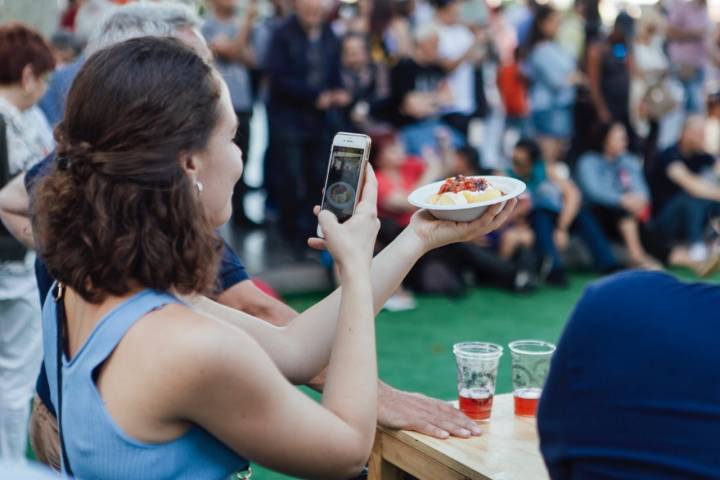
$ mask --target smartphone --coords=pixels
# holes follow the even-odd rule
[[[366,167],[368,162],[371,144],[371,139],[367,135],[339,132],[333,138],[322,202],[321,209],[327,210],[335,214],[339,222],[344,222],[351,217],[361,196],[362,188],[364,184]],[[319,237],[323,238],[322,230],[318,224],[317,233]]]

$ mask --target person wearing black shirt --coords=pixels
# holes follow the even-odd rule
[[[400,131],[408,153],[415,155],[420,155],[424,146],[438,147],[436,133],[438,128],[449,128],[440,121],[441,111],[452,104],[452,95],[447,82],[447,74],[440,64],[438,49],[438,28],[433,24],[424,24],[416,30],[413,57],[401,59],[390,71],[390,93],[389,97],[373,104],[371,110],[372,116],[389,122]],[[459,146],[463,143],[458,134],[454,132],[452,136],[454,146]]]
[[[690,258],[695,261],[704,261],[707,257],[707,249],[703,242],[703,234],[710,218],[720,214],[720,188],[715,181],[720,168],[720,163],[704,151],[704,119],[700,117],[690,117],[685,124],[679,143],[665,150],[648,169],[648,181],[652,196],[653,229],[675,241],[684,240],[690,247]]]
[[[391,71],[390,86],[389,110],[391,122],[398,128],[407,126],[417,122],[435,117],[443,106],[448,104],[452,99],[446,80],[446,73],[439,63],[438,52],[438,33],[436,27],[427,25],[419,28],[416,34],[415,49],[412,57],[400,60]]]
[[[320,203],[332,132],[338,130],[339,109],[347,107],[352,99],[342,85],[340,74],[340,43],[325,19],[327,13],[322,0],[299,0],[296,4],[296,13],[283,22],[274,32],[269,51],[266,69],[269,79],[270,95],[267,107],[269,126],[269,147],[265,169],[265,181],[270,199],[279,206],[279,226],[299,252],[305,249],[305,239],[314,234],[317,222],[312,213],[313,206]]]
[[[341,78],[343,87],[349,94],[352,100],[350,104],[344,109],[345,122],[352,131],[370,131],[372,127],[365,116],[371,103],[387,95],[388,86],[387,69],[373,62],[370,56],[369,44],[367,38],[363,34],[351,32],[342,38]]]

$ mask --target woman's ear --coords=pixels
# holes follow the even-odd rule
[[[180,163],[181,167],[185,172],[193,181],[197,181],[202,162],[199,156],[190,153],[186,151],[182,151],[180,155]]]

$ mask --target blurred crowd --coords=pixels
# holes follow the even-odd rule
[[[621,9],[613,21],[601,20],[598,0],[577,0],[567,12],[533,1],[489,2],[482,0],[270,0],[210,0],[186,3],[202,17],[187,28],[200,31],[209,46],[214,63],[228,85],[239,123],[235,140],[246,156],[258,128],[251,129],[252,116],[264,111],[267,134],[261,186],[239,182],[235,189],[233,222],[239,229],[276,228],[298,253],[316,229],[311,207],[320,201],[331,138],[337,131],[364,132],[373,138],[372,162],[380,182],[379,207],[383,223],[379,244],[387,244],[408,223],[414,210],[406,196],[418,186],[453,175],[502,174],[522,179],[529,187],[511,223],[498,233],[475,243],[441,249],[418,264],[405,283],[410,290],[456,295],[472,284],[488,282],[518,291],[529,291],[539,284],[566,285],[566,262],[586,262],[603,274],[629,267],[659,269],[670,264],[691,267],[702,274],[716,261],[711,245],[720,192],[716,164],[720,148],[720,37],[703,0],[670,0],[629,13]],[[40,55],[29,70],[13,76],[13,52],[3,52],[0,64],[0,112],[24,156],[15,156],[4,181],[42,159],[53,147],[51,129],[62,117],[67,89],[88,54],[86,49],[103,17],[123,2],[107,0],[73,0],[59,19],[58,32],[47,40],[52,56]],[[245,197],[250,190],[266,192],[263,224],[245,214]],[[13,83],[37,93],[19,105],[8,92]],[[36,35],[5,25],[1,35]]]

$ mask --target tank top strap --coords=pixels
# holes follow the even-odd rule
[[[79,351],[75,355],[68,365],[71,369],[76,362],[80,362],[87,368],[92,370],[98,365],[105,361],[128,331],[135,323],[147,314],[168,304],[183,303],[175,297],[167,293],[146,289],[134,295],[117,306],[102,318]]]

